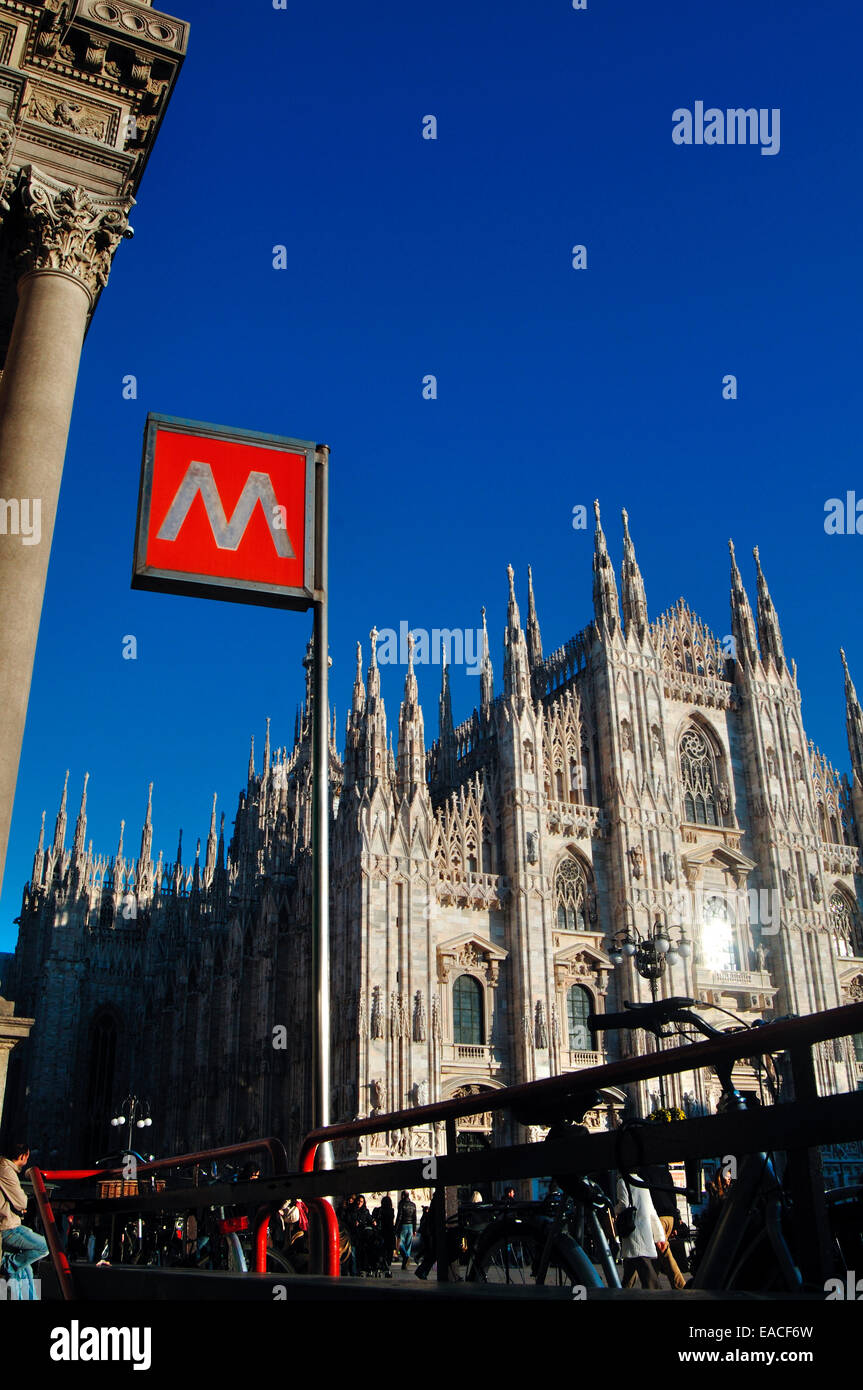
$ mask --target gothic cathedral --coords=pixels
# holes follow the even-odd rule
[[[846,664],[845,689],[852,778],[840,777],[805,736],[795,662],[789,662],[757,552],[755,616],[731,549],[731,639],[722,644],[681,600],[653,623],[625,515],[620,595],[597,509],[593,567],[593,621],[563,646],[544,657],[532,583],[523,627],[510,570],[502,691],[495,695],[485,622],[479,708],[456,726],[444,663],[437,739],[427,748],[413,660],[409,654],[395,752],[383,702],[374,631],[365,677],[360,647],[343,754],[331,733],[332,865],[333,1120],[384,1112],[584,1068],[645,1043],[638,1035],[592,1034],[587,1017],[651,995],[633,947],[661,934],[668,946],[655,987],[663,994],[688,995],[745,1021],[820,1011],[863,996],[863,714]],[[259,772],[253,749],[229,844],[213,810],[206,846],[184,862],[182,835],[173,863],[152,857],[152,786],[137,860],[126,857],[122,831],[115,856],[95,855],[86,838],[86,780],[71,847],[66,849],[66,788],[49,848],[41,833],[6,992],[37,1025],[12,1057],[7,1105],[44,1161],[89,1162],[113,1147],[108,1121],[128,1089],[151,1100],[153,1146],[166,1155],[273,1133],[284,1138],[292,1160],[310,1123],[311,651],[307,652],[305,702],[291,748],[271,749],[269,723]],[[818,1049],[819,1088],[825,1095],[863,1085],[863,1039]],[[436,1136],[418,1128],[363,1139],[360,1159],[432,1152]],[[666,1101],[692,1114],[709,1110],[716,1098],[710,1076],[702,1072],[669,1078]],[[613,1109],[647,1114],[659,1098],[643,1086],[609,1094],[591,1122],[606,1125]],[[461,1123],[465,1146],[490,1141],[492,1119],[481,1114]],[[764,1078],[739,1065],[740,1088],[764,1088]]]

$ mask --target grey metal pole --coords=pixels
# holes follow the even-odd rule
[[[318,445],[316,451],[316,536],[317,554],[316,599],[314,604],[313,725],[313,935],[312,939],[313,1017],[312,1059],[313,1063],[313,1123],[316,1128],[330,1124],[330,972],[329,949],[329,824],[330,820],[328,699],[328,445]],[[331,1144],[319,1147],[317,1167],[331,1168],[333,1164]]]

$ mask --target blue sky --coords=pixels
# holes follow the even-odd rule
[[[524,607],[527,563],[532,563],[546,651],[591,620],[591,535],[571,529],[572,506],[600,497],[612,556],[620,562],[620,506],[627,506],[653,617],[682,595],[720,636],[729,631],[727,537],[733,536],[753,596],[752,544],[758,543],[790,656],[797,658],[807,732],[841,768],[848,767],[839,644],[863,683],[858,594],[863,537],[824,534],[825,499],[863,488],[859,446],[859,10],[851,3],[735,0],[713,7],[590,0],[582,13],[565,0],[439,0],[434,6],[322,4],[177,0],[173,8],[192,23],[189,55],[140,190],[133,242],[123,245],[85,345],[44,609],[0,914],[0,947],[9,950],[44,806],[51,828],[67,766],[72,817],[89,769],[89,834],[100,851],[114,852],[122,817],[133,855],[152,779],[156,846],[172,858],[180,825],[188,851],[206,833],[214,790],[231,823],[254,729],[260,749],[267,714],[277,743],[290,742],[311,617],[129,590],[142,433],[147,410],[330,443],[332,694],[343,730],[358,640],[380,626],[475,627],[486,603],[496,674],[501,677],[507,562],[514,564]],[[671,112],[695,104],[781,109],[781,149],[772,157],[753,147],[674,145]],[[439,667],[419,671],[428,740],[435,735]],[[454,673],[455,718],[465,718],[478,697],[476,678]],[[392,666],[383,675],[388,717],[396,721],[404,671]],[[587,245],[588,269],[572,270],[570,248]],[[724,374],[738,376],[738,400],[721,399]],[[124,635],[138,637],[138,661],[122,660]],[[424,115],[437,116],[438,140],[420,138]],[[137,376],[138,400],[122,400],[122,377]],[[272,269],[274,245],[287,246],[288,270]],[[422,378],[437,376],[438,399],[422,399]]]

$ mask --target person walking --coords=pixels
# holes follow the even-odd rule
[[[665,1231],[656,1211],[648,1188],[637,1183],[630,1174],[621,1173],[618,1180],[615,1213],[618,1220],[617,1229],[623,1261],[623,1287],[635,1287],[639,1281],[642,1288],[655,1289],[660,1287],[654,1263],[656,1256],[667,1248]]]
[[[400,1199],[395,1222],[396,1234],[399,1252],[402,1256],[402,1269],[406,1271],[410,1259],[413,1240],[417,1227],[417,1219],[416,1206],[410,1198],[407,1191],[403,1190],[400,1195]]]
[[[671,1249],[671,1237],[679,1215],[673,1180],[667,1162],[643,1167],[639,1170],[639,1176],[647,1183],[655,1209],[664,1229],[667,1247],[657,1255],[656,1264],[675,1289],[680,1290],[686,1288],[686,1282],[675,1259]]]
[[[372,1215],[368,1208],[363,1194],[359,1194],[356,1198],[353,1214],[353,1222],[352,1239],[354,1244],[355,1262],[354,1274],[368,1274],[367,1245],[370,1231],[373,1227]]]
[[[36,1295],[31,1266],[48,1255],[48,1246],[44,1237],[22,1224],[21,1218],[26,1214],[27,1198],[20,1185],[20,1173],[26,1168],[29,1157],[29,1146],[23,1142],[14,1141],[4,1147],[0,1162],[0,1235],[3,1263],[11,1275],[20,1279],[27,1288],[26,1299],[34,1300]]]
[[[396,1244],[395,1233],[395,1215],[391,1198],[386,1193],[373,1213],[373,1221],[381,1236],[387,1261],[391,1263],[394,1257]]]

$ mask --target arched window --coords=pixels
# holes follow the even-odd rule
[[[557,910],[557,924],[560,929],[572,931],[589,931],[589,924],[587,910],[587,886],[585,874],[579,862],[571,855],[567,855],[561,862],[556,871],[554,881]]]
[[[683,735],[680,745],[680,773],[682,788],[685,820],[694,824],[717,825],[718,821],[714,779],[713,760],[706,739],[694,728],[689,728]]]
[[[854,1054],[857,1062],[863,1063],[863,1033],[853,1035]]]
[[[701,954],[703,967],[715,971],[738,971],[737,953],[733,926],[728,908],[721,898],[715,897],[708,900],[705,905],[701,931]]]
[[[108,1123],[115,1110],[117,1098],[114,1094],[115,1067],[117,1059],[118,1036],[115,1018],[108,1012],[101,1010],[94,1019],[91,1031],[86,1088],[86,1103],[83,1116],[84,1141],[91,1146],[85,1152],[91,1152],[104,1146]]]
[[[464,974],[457,978],[453,986],[453,1035],[455,1044],[478,1045],[483,1044],[483,1013],[482,988],[479,982],[472,976]]]
[[[859,919],[843,893],[836,891],[830,896],[831,930],[835,952],[841,957],[863,957],[863,936],[861,932]]]
[[[573,1051],[594,1051],[593,1036],[587,1024],[588,1016],[593,1012],[591,998],[587,990],[579,985],[572,985],[567,994],[567,1015],[569,1048]]]

